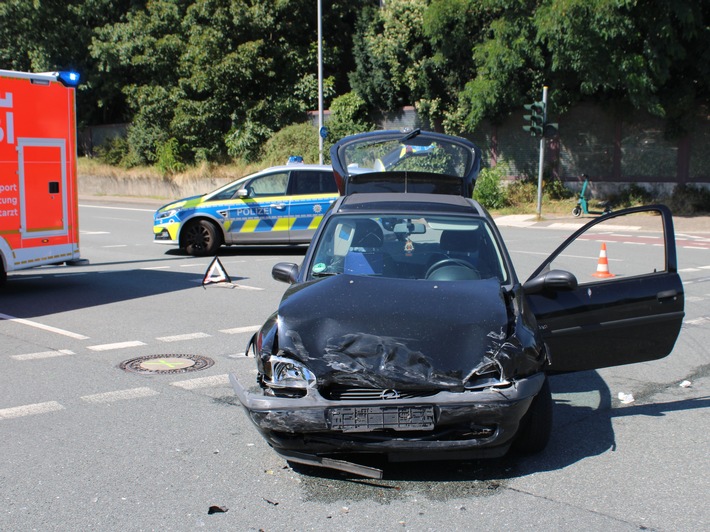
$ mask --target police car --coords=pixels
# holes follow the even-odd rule
[[[168,204],[157,210],[154,216],[154,242],[177,245],[191,255],[198,256],[214,255],[221,245],[252,244],[302,244],[310,241],[325,212],[339,194],[331,166],[302,164],[297,158],[291,158],[288,164],[270,168],[234,181],[208,194],[186,198]]]

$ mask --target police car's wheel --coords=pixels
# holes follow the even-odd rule
[[[201,256],[214,255],[221,244],[221,242],[218,236],[216,227],[211,222],[204,220],[199,220],[189,224],[185,229],[184,244],[187,253],[194,256]]]

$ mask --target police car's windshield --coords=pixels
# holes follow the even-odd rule
[[[487,223],[479,218],[455,216],[430,216],[397,214],[392,216],[341,215],[331,217],[316,245],[309,277],[314,278],[338,274],[365,275],[417,280],[452,281],[469,281],[481,279],[496,278],[503,282],[507,281],[508,275],[499,249]]]

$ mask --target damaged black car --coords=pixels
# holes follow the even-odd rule
[[[663,251],[649,273],[600,278],[580,284],[574,273],[555,267],[557,259],[569,255],[565,250],[603,220],[597,219],[575,233],[523,283],[518,280],[511,259],[492,217],[470,197],[480,168],[480,152],[472,143],[460,138],[416,130],[409,133],[382,131],[346,137],[331,148],[333,166],[342,195],[326,214],[301,264],[279,263],[273,267],[272,277],[290,284],[278,308],[255,335],[248,349],[255,353],[258,373],[255,385],[244,386],[235,375],[229,376],[236,394],[252,421],[274,450],[290,462],[334,468],[365,476],[381,477],[381,470],[341,459],[354,454],[375,453],[392,461],[443,460],[502,456],[512,447],[524,453],[540,452],[546,446],[551,433],[553,404],[547,375],[658,359],[670,353],[679,333],[684,313],[683,287],[678,275],[672,219],[669,209],[659,205],[614,212],[606,220],[633,214],[656,213],[662,234]]]

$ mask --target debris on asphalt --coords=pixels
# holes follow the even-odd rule
[[[632,394],[630,393],[618,392],[618,397],[619,401],[623,404],[629,404],[634,402],[635,400]]]

